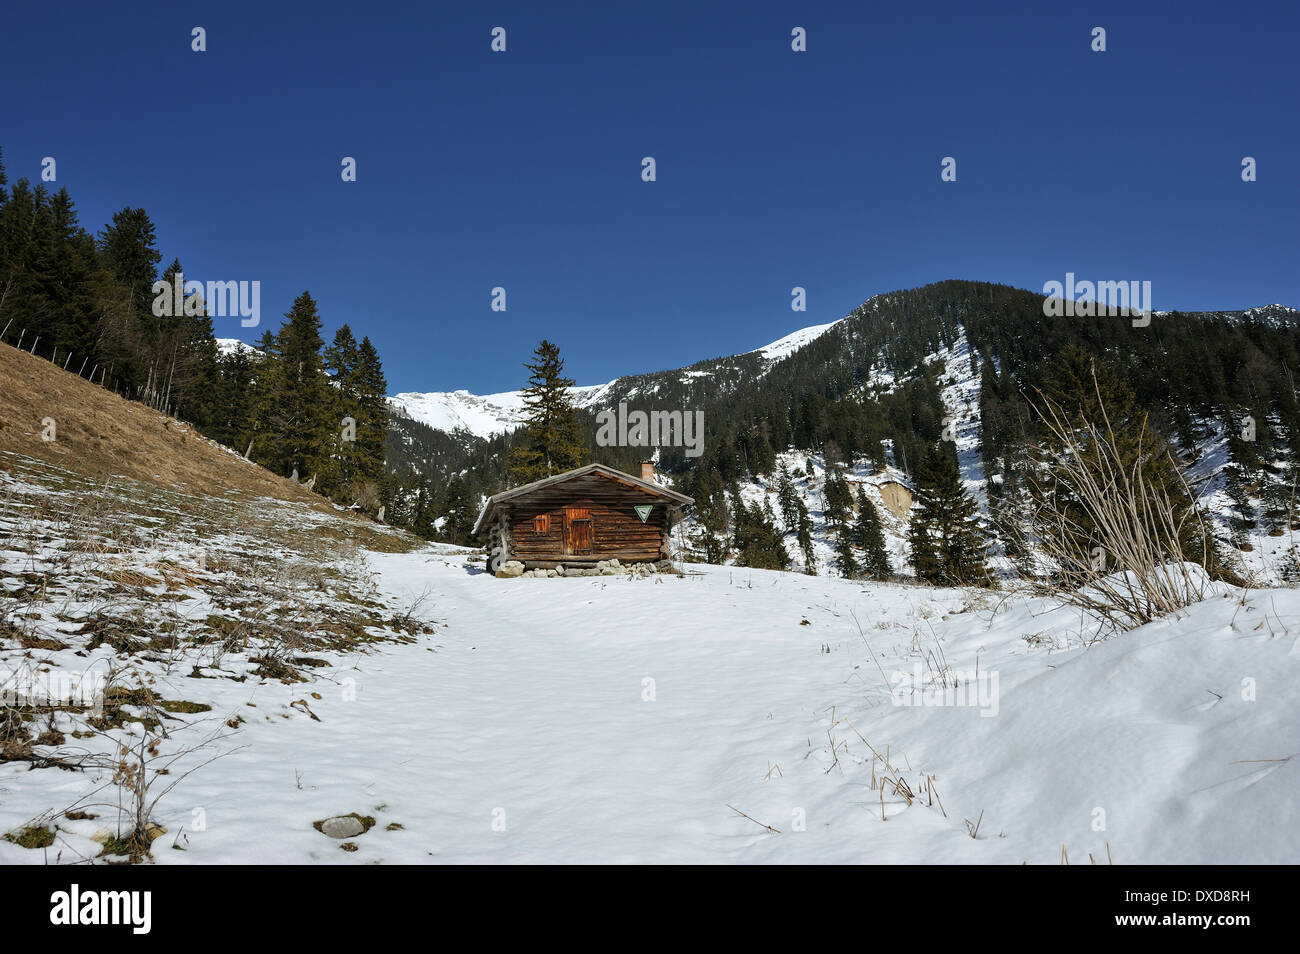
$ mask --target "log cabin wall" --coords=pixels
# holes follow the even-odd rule
[[[670,504],[630,487],[594,475],[544,488],[509,502],[510,558],[524,563],[526,567],[564,565],[582,566],[613,558],[625,562],[649,562],[665,558],[670,522]],[[581,530],[573,525],[584,519],[590,519],[590,552],[576,552],[572,544],[584,542]],[[653,510],[643,524],[633,508],[643,504],[653,504]]]

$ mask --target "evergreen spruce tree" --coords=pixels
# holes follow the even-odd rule
[[[789,565],[789,556],[778,532],[758,503],[747,507],[737,495],[733,504],[733,511],[735,524],[734,543],[737,565],[755,568],[785,570]]]
[[[359,346],[356,371],[357,395],[359,406],[357,453],[358,474],[361,479],[374,481],[380,479],[385,472],[388,408],[386,395],[388,387],[378,352],[368,337],[364,335]]]
[[[839,467],[833,467],[827,470],[824,486],[824,512],[827,520],[836,530],[848,524],[852,502],[852,493]]]
[[[884,580],[889,578],[893,571],[887,553],[882,524],[877,510],[874,505],[867,497],[863,488],[859,486],[857,494],[858,516],[854,532],[854,544],[865,553],[860,564],[861,573],[872,580]]]
[[[243,454],[251,437],[254,423],[254,365],[249,353],[242,349],[236,349],[218,357],[218,381],[214,398],[212,419],[206,432],[209,437]]]
[[[1229,517],[1229,526],[1233,545],[1240,549],[1248,549],[1248,538],[1256,526],[1256,509],[1250,495],[1245,475],[1240,465],[1233,463],[1224,468],[1225,483],[1224,488],[1237,513]]]
[[[296,470],[301,481],[315,474],[320,478],[329,474],[328,459],[335,435],[334,422],[331,418],[334,402],[320,352],[324,342],[320,336],[321,322],[315,301],[307,291],[296,298],[279,331],[272,339],[268,331],[260,346],[268,353],[258,370],[258,434],[253,458],[274,472],[288,477]],[[316,489],[326,493],[339,489],[327,482]]]
[[[853,550],[852,541],[852,534],[847,526],[841,526],[837,532],[836,538],[834,566],[845,579],[856,579],[860,574],[860,568]]]
[[[144,209],[127,207],[114,214],[112,223],[101,232],[98,245],[101,258],[114,279],[125,288],[136,317],[147,326],[150,322],[155,295],[152,289],[158,275],[157,269],[162,257],[156,246],[156,227]]]
[[[915,465],[918,508],[914,510],[909,528],[910,561],[919,579],[940,585],[955,586],[979,584],[986,585],[988,581],[984,566],[986,545],[978,522],[977,507],[962,485],[955,455],[946,444],[930,446]]]
[[[162,256],[156,245],[156,228],[144,209],[127,207],[114,214],[112,224],[102,230],[97,240],[97,258],[104,276],[96,286],[99,335],[94,357],[101,365],[111,365],[130,395],[139,394],[150,381],[150,371],[157,365],[154,347],[157,342],[159,325],[152,311],[154,297],[153,288]]]
[[[351,488],[360,479],[359,450],[362,428],[362,416],[358,375],[359,349],[349,325],[345,323],[336,332],[332,342],[323,352],[324,369],[331,375],[333,387],[329,417],[335,428],[330,455],[322,479],[327,486],[338,488]]]
[[[12,319],[19,319],[25,328],[38,326],[42,323],[37,302],[39,292],[39,275],[36,264],[42,245],[42,237],[48,233],[49,213],[46,191],[43,186],[32,188],[27,178],[19,178],[0,209],[0,317],[7,323]]]
[[[779,471],[777,485],[778,504],[783,524],[787,532],[796,532],[799,524],[799,506],[801,502],[790,473],[786,468],[782,467]]]
[[[217,413],[216,403],[219,386],[218,351],[208,307],[200,295],[189,295],[185,300],[181,314],[153,316],[152,384],[162,406],[167,406],[175,416],[188,420],[206,434]],[[170,287],[184,271],[180,261],[175,258],[161,276]]]
[[[464,481],[457,475],[451,477],[444,489],[440,510],[440,514],[444,519],[441,536],[443,540],[454,545],[467,545],[471,542],[472,530],[479,508],[479,502],[470,492]]]
[[[721,476],[716,469],[708,469],[696,483],[694,495],[696,517],[702,532],[701,544],[704,551],[704,561],[711,564],[723,564],[729,552],[727,536],[729,525],[729,510]]]
[[[809,575],[817,575],[817,561],[812,536],[813,523],[802,500],[798,501],[800,511],[798,519],[797,539],[803,558],[805,573]]]
[[[34,263],[41,302],[42,333],[50,345],[85,356],[92,352],[96,340],[96,324],[94,310],[94,288],[96,277],[94,241],[79,225],[74,205],[66,189],[60,189],[50,200],[44,228],[36,246]]]
[[[563,376],[563,363],[556,345],[543,340],[534,353],[534,361],[524,365],[530,371],[529,384],[523,391],[526,420],[517,435],[517,442],[511,451],[509,477],[513,485],[527,483],[581,466],[588,453],[574,405],[568,391],[574,381]]]

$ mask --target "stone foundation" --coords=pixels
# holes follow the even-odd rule
[[[672,561],[666,560],[628,564],[622,564],[618,559],[601,560],[593,566],[571,567],[567,568],[562,565],[552,568],[525,569],[523,563],[516,561],[507,561],[495,575],[499,578],[518,578],[523,577],[538,578],[607,576],[626,576],[634,578],[648,577],[657,573],[673,572]]]

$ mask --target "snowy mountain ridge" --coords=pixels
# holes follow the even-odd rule
[[[513,430],[520,425],[524,410],[522,391],[512,391],[481,395],[463,389],[450,392],[404,392],[389,397],[390,405],[403,415],[435,429],[450,433],[461,430],[482,438]],[[799,329],[745,355],[758,355],[770,365],[815,340],[837,324],[840,320]],[[569,392],[581,410],[599,405],[612,395],[626,378],[617,378],[603,384],[574,386]],[[711,373],[691,367],[680,369],[676,372],[683,379]],[[629,397],[636,392],[626,392]]]

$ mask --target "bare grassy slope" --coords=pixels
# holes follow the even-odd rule
[[[124,399],[42,359],[0,343],[0,449],[38,459],[93,477],[127,477],[173,490],[212,494],[236,489],[283,500],[323,504],[322,498],[245,460],[198,434],[192,427],[142,405]],[[42,440],[42,419],[54,419],[57,440]]]

